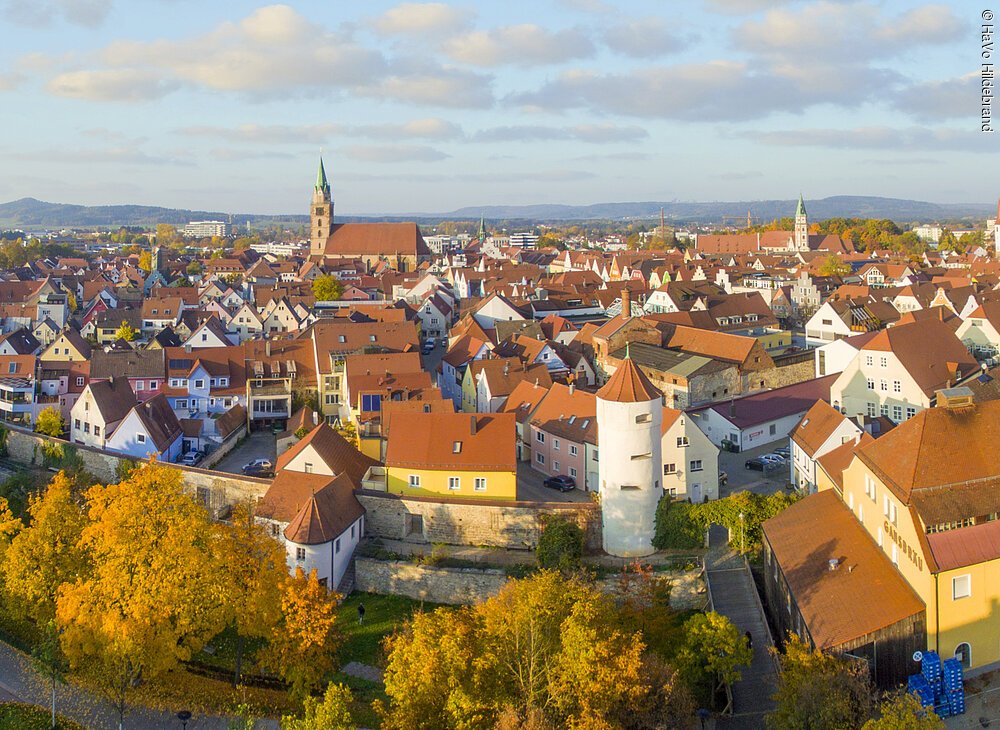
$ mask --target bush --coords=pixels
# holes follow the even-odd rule
[[[658,504],[655,519],[655,529],[653,541],[653,545],[657,550],[674,549],[691,549],[703,547],[704,542],[704,529],[697,519],[695,513],[696,507],[685,501],[676,500],[668,496],[663,496]]]
[[[557,517],[549,520],[544,526],[540,536],[536,550],[536,555],[539,566],[543,568],[557,569],[566,572],[578,569],[582,562],[584,542],[584,535],[583,531],[576,522]]]
[[[33,705],[18,703],[5,703],[0,705],[0,730],[48,730],[51,726],[51,711]],[[57,714],[57,730],[84,730],[83,726],[69,719]]]

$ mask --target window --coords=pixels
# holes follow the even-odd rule
[[[188,401],[186,399],[176,400],[176,409],[187,409],[188,405]]]
[[[868,390],[870,390],[874,391],[875,389],[875,381],[872,379],[867,379],[867,386]]]
[[[421,484],[421,479],[420,475],[409,475],[409,488],[420,488]]]
[[[272,522],[270,525],[270,532],[273,537],[277,537],[280,532],[278,524]]]
[[[769,429],[769,435],[776,435],[776,424],[770,424]]]
[[[485,491],[487,487],[487,482],[486,478],[478,477],[474,479],[474,491]]]
[[[560,441],[558,438],[554,438],[552,444],[553,451],[554,450],[559,450],[560,448]]]
[[[85,421],[84,426],[84,433],[90,434],[90,423]]]
[[[448,486],[450,490],[456,490],[460,489],[460,477],[449,477]]]
[[[635,423],[639,424],[640,423],[647,423],[651,422],[651,414],[647,413],[643,413],[635,416]]]
[[[76,379],[76,385],[79,386],[83,386],[84,384],[84,377],[80,376],[79,375]]]
[[[578,454],[578,447],[575,445],[570,445],[569,448],[569,454],[572,456],[577,456]]]
[[[677,437],[676,443],[677,447],[688,447],[689,443],[687,436]]]
[[[540,443],[544,443],[545,441],[545,435],[543,432],[537,431],[536,434],[536,441]]]
[[[902,415],[903,413],[902,406],[898,405],[894,405],[892,408],[893,414],[893,420],[898,423],[902,420]]]
[[[874,362],[874,359],[872,355],[866,355],[865,362],[866,366],[873,366]]]
[[[540,453],[536,453],[535,457],[536,463],[544,465],[545,463],[545,457],[544,455]]]
[[[912,418],[916,415],[916,411],[915,407],[906,407],[906,418],[908,419]]]
[[[651,458],[651,452],[644,452],[646,453],[635,454],[630,457],[632,461],[642,460]]]
[[[877,404],[874,402],[866,402],[866,412],[867,416],[872,417],[877,416]]]
[[[308,462],[307,461],[304,465],[304,473],[310,474],[313,473],[313,464]]]
[[[965,574],[966,575],[957,576],[952,579],[952,586],[953,600],[957,600],[971,596],[971,575]]]
[[[569,470],[570,476],[574,478],[575,479],[576,478],[578,473],[576,468],[571,467]]]
[[[691,460],[690,463],[690,471],[694,472],[703,470],[703,464],[702,460]]]
[[[93,432],[95,436],[100,436],[100,426],[95,424],[94,427]]]
[[[143,391],[144,389],[144,381],[140,380],[136,381],[136,386],[135,390],[138,392],[139,391]]]
[[[381,410],[381,395],[371,394],[373,395],[362,395],[362,404],[361,411],[376,412]]]
[[[896,393],[901,393],[901,381],[897,380],[893,380],[893,392]]]
[[[553,471],[558,473],[560,470],[560,462],[558,461],[553,461],[552,466]]]
[[[963,642],[956,647],[954,656],[958,659],[965,668],[970,668],[971,664],[971,648],[969,644],[965,642]]]
[[[891,548],[891,561],[893,565],[898,566],[898,550],[897,546],[894,542]]]
[[[663,466],[663,475],[669,475],[676,474],[676,463],[665,463]]]
[[[341,546],[341,541],[339,538],[335,540],[335,554],[339,554]]]
[[[592,453],[592,460],[594,461],[598,461],[599,459],[599,452],[596,448]]]
[[[138,443],[145,443],[146,441],[146,435],[141,433],[137,433],[136,438]]]
[[[880,359],[880,367],[883,368],[887,368],[888,364],[886,356],[881,356]]]
[[[888,384],[886,380],[883,379],[879,381],[879,389],[883,392],[887,392],[888,390]]]
[[[205,383],[204,379],[198,379],[194,381],[194,387],[197,389],[202,389],[205,387]]]
[[[74,424],[74,428],[76,429],[80,429],[81,427],[81,422],[79,419],[75,419]]]
[[[351,539],[353,540],[355,536],[355,525],[352,524],[351,529]]]
[[[305,548],[297,547],[296,550],[296,561],[301,562],[305,560],[306,556],[306,552]]]

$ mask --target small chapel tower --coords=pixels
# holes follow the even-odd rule
[[[321,156],[319,164],[312,200],[311,213],[310,253],[314,256],[324,256],[326,249],[326,243],[333,225],[334,207],[329,184]]]
[[[809,251],[808,232],[808,225],[806,212],[802,195],[800,194],[795,216],[794,233],[794,247],[796,251]]]

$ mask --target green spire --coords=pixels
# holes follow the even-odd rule
[[[486,238],[486,234],[485,223],[484,217],[481,217],[480,225],[478,235],[478,239],[480,243],[484,242]]]
[[[322,157],[320,157],[315,187],[315,191],[322,192],[329,194],[330,188],[324,168]]]
[[[797,206],[796,213],[796,217],[802,216],[806,215],[803,198],[801,192],[800,194]]]

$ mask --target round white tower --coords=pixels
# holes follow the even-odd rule
[[[663,492],[661,485],[662,456],[661,451],[662,395],[626,354],[622,364],[597,394],[596,409],[599,445],[599,472],[604,550],[611,555],[623,557],[637,557],[651,554],[656,509]]]

